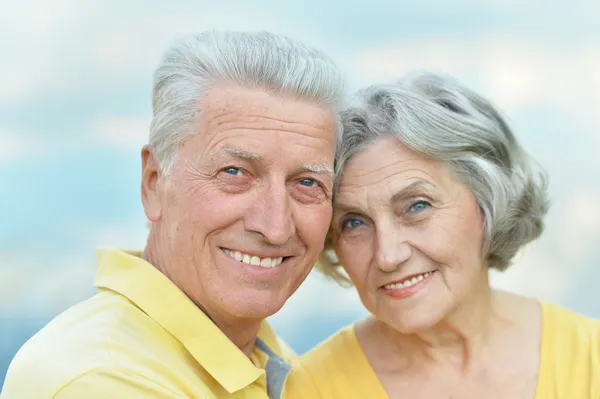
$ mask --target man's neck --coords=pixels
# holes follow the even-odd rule
[[[250,357],[255,345],[255,342],[261,326],[261,321],[251,320],[243,320],[237,319],[233,322],[229,321],[225,318],[221,317],[213,312],[213,314],[200,306],[199,306],[203,311],[217,326],[247,357]]]
[[[205,314],[210,318],[213,323],[247,356],[250,357],[254,347],[262,322],[261,320],[223,315],[218,309],[212,309],[208,308],[196,300],[188,293],[184,292],[189,299]],[[148,238],[148,242],[145,249],[142,254],[142,258],[151,264],[172,281],[166,266],[170,255],[168,252],[168,245],[159,246],[166,243],[157,242],[157,237],[151,233]]]

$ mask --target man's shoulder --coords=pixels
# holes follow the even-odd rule
[[[107,357],[105,345],[109,345],[116,340],[135,335],[140,335],[158,329],[155,323],[142,311],[124,297],[111,291],[103,291],[88,299],[76,304],[57,316],[33,336],[21,349],[18,353],[24,353],[41,360],[45,357],[51,357],[53,362],[59,361],[63,358],[53,359],[53,355],[58,354],[76,357],[94,355],[101,357]]]
[[[92,399],[102,399],[110,397],[169,399],[180,399],[189,397],[200,398],[211,398],[215,397],[209,385],[205,384],[203,380],[199,380],[183,389],[177,384],[159,375],[153,374],[144,368],[128,367],[117,365],[103,365],[83,370],[59,384],[55,384],[50,387],[42,385],[30,378],[20,386],[12,385],[5,385],[4,389],[0,395],[0,399],[29,398],[77,399],[81,398]]]
[[[5,391],[27,389],[27,385],[34,381],[36,386],[35,391],[38,396],[43,392],[50,396],[74,379],[100,368],[112,367],[116,364],[126,363],[124,351],[136,352],[136,347],[152,334],[160,333],[160,329],[152,326],[152,321],[140,310],[123,297],[110,291],[103,291],[88,299],[73,306],[52,320],[21,347],[10,364],[4,387]]]

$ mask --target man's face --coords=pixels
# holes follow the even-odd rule
[[[186,139],[180,147],[176,161],[168,177],[159,172],[153,155],[149,150],[144,151],[143,197],[146,214],[153,223],[154,239],[149,250],[158,255],[162,271],[210,316],[217,314],[223,317],[262,319],[278,311],[306,277],[323,247],[332,212],[331,201],[332,175],[335,147],[335,120],[332,113],[316,105],[285,97],[233,87],[221,87],[207,90],[199,101],[199,118],[196,135]]]

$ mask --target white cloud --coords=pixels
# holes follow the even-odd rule
[[[93,292],[93,278],[96,272],[96,263],[95,250],[99,247],[111,247],[135,250],[143,249],[146,241],[147,230],[143,224],[138,227],[126,225],[84,226],[65,223],[60,228],[75,231],[84,238],[77,248],[66,249],[58,256],[34,250],[12,251],[0,254],[3,261],[0,267],[0,310],[28,308],[30,306],[47,315],[56,314],[74,303],[83,299]]]
[[[34,255],[28,252],[14,253],[4,253],[2,257],[5,260],[0,268],[0,308],[3,312],[20,311],[26,310],[34,314],[43,316],[54,315],[76,302],[81,300],[88,296],[93,290],[92,282],[96,271],[95,261],[93,252],[85,254],[70,252],[56,259],[50,256]]]
[[[2,41],[3,53],[0,57],[0,85],[3,89],[0,95],[0,102],[13,103],[26,100],[47,90],[57,90],[63,93],[74,92],[79,93],[100,85],[104,88],[113,87],[117,90],[142,76],[150,83],[150,76],[162,53],[175,37],[208,29],[285,30],[285,25],[273,13],[271,9],[258,12],[252,6],[245,3],[237,3],[235,13],[223,5],[219,7],[192,7],[186,10],[176,7],[141,6],[133,13],[124,3],[109,1],[103,2],[64,0],[50,3],[38,0],[12,4],[0,19],[4,33]]]
[[[2,254],[2,258],[4,259],[0,268],[0,309],[8,307],[25,291],[24,289],[27,285],[32,283],[27,273],[20,272],[26,268],[31,270],[31,265],[23,259],[18,259],[16,255],[11,257],[6,254]]]
[[[26,153],[27,149],[27,143],[23,135],[12,132],[0,131],[0,162],[19,157]]]
[[[600,186],[580,188],[573,192],[565,195],[565,199],[556,205],[555,214],[549,221],[546,231],[540,240],[525,248],[523,252],[517,256],[515,264],[504,273],[492,273],[494,286],[560,304],[566,304],[576,295],[580,286],[581,278],[589,272],[590,260],[597,258],[599,253],[600,227]],[[589,292],[592,301],[600,302],[600,292]]]
[[[111,12],[112,28],[100,35],[90,32],[93,44],[83,50],[89,55],[88,66],[99,72],[108,72],[107,75],[118,75],[128,78],[154,69],[162,53],[175,38],[184,35],[192,34],[209,29],[232,29],[243,30],[276,29],[280,26],[280,21],[268,12],[254,13],[251,6],[244,10],[244,2],[235,6],[241,7],[234,15],[226,8],[208,7],[200,11],[193,9],[185,11],[158,8],[147,10],[142,9],[132,17],[118,18]],[[247,18],[247,14],[252,14],[252,18]]]
[[[597,73],[600,63],[600,50],[588,44],[569,47],[550,46],[546,41],[507,36],[489,37],[471,40],[445,39],[440,37],[400,43],[387,43],[357,54],[353,63],[356,75],[364,76],[363,83],[392,79],[414,70],[427,70],[449,73],[486,95],[502,108],[510,112],[530,106],[546,107],[562,114],[570,119],[579,132],[590,134],[590,128],[598,125],[595,114],[600,107],[600,79]]]
[[[7,129],[3,131],[0,127],[0,164],[27,157],[31,157],[45,151],[49,151],[49,143],[47,146],[42,138],[34,137],[30,134]]]
[[[571,271],[586,260],[593,258],[593,254],[600,254],[600,249],[597,244],[600,243],[600,185],[590,185],[580,189],[567,196],[559,205],[557,221],[554,232],[555,244],[565,255],[564,261],[569,263],[569,271]]]
[[[89,238],[87,240],[90,247],[111,247],[129,250],[140,250],[144,248],[147,238],[148,230],[145,224],[141,223],[136,226],[132,225],[124,226],[112,226],[96,227],[88,230],[87,234]]]
[[[50,3],[44,0],[25,0],[27,1],[14,2],[4,5],[2,14],[0,14],[0,20],[6,32],[13,33],[21,33],[25,39],[34,39],[48,41],[53,39],[52,34],[68,27],[66,25],[74,22],[83,13],[86,2],[77,0],[56,0]],[[26,20],[27,24],[23,24]]]
[[[589,16],[600,10],[597,2],[593,0],[580,0],[569,4],[562,2],[549,2],[541,0],[530,0],[526,2],[518,0],[457,0],[452,2],[448,2],[443,0],[423,0],[418,3],[418,7],[434,11],[464,9],[474,11],[478,11],[483,8],[489,11],[518,13],[529,16],[538,15],[542,12],[546,15],[566,15]]]
[[[58,71],[65,70],[58,53],[72,38],[79,39],[71,33],[79,20],[87,11],[86,2],[75,0],[59,0],[50,2],[41,0],[16,1],[3,6],[0,15],[0,24],[3,34],[0,38],[0,44],[3,50],[0,56],[0,102],[13,103],[25,100],[39,90],[52,84],[52,78]]]
[[[547,245],[541,245],[537,243],[529,247],[516,257],[515,262],[506,272],[491,271],[490,276],[492,286],[501,289],[553,303],[562,304],[567,302],[573,289],[571,282],[576,281],[577,275],[569,272],[559,260],[547,251]]]
[[[144,144],[148,143],[149,125],[150,121],[141,117],[128,116],[105,115],[98,118],[91,123],[91,129],[92,139],[100,144],[121,148],[136,150],[140,150]]]

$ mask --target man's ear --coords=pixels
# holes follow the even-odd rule
[[[142,148],[141,158],[142,156],[142,174],[141,189],[142,201],[147,219],[151,222],[156,222],[160,220],[161,216],[161,205],[159,187],[159,179],[161,175],[161,171],[160,164],[153,151],[148,145],[147,145]]]

